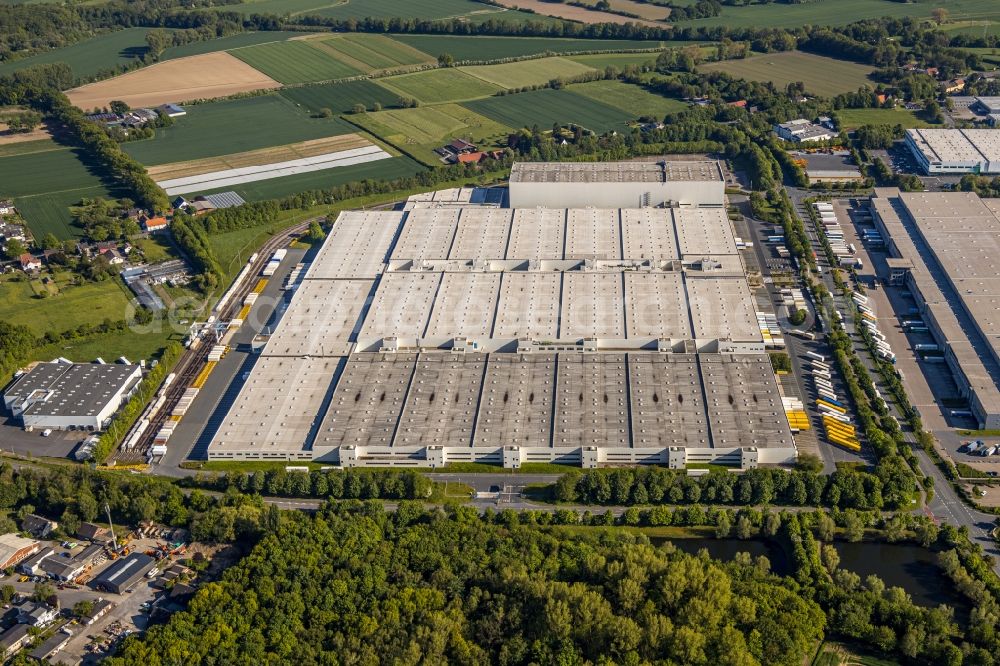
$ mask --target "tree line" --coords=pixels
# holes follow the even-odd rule
[[[559,502],[608,505],[686,504],[820,506],[866,510],[897,509],[909,506],[916,487],[915,478],[899,457],[886,457],[870,472],[849,468],[840,469],[828,475],[816,470],[753,469],[737,474],[726,471],[717,471],[698,477],[688,476],[685,470],[673,470],[656,467],[602,469],[570,472],[561,477],[550,490],[552,498]]]

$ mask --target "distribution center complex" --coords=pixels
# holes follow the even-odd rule
[[[526,462],[561,462],[592,467],[604,464],[727,462],[745,467],[794,461],[795,447],[721,191],[711,207],[574,208],[577,191],[549,182],[554,208],[505,208],[474,206],[342,213],[265,344],[251,372],[208,445],[209,459],[323,460],[350,466],[436,466],[459,461],[489,462],[515,468]],[[720,173],[719,165],[694,163],[691,170]]]
[[[890,280],[908,286],[920,305],[921,313],[942,351],[981,428],[1000,429],[1000,249],[1000,218],[997,211],[973,193],[905,193],[891,188],[876,188],[872,201],[873,216],[890,249]]]

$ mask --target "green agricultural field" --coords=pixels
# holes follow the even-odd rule
[[[325,49],[336,58],[361,70],[367,72],[396,68],[435,61],[435,57],[383,35],[359,34],[346,34],[341,36],[312,42],[317,48]]]
[[[686,45],[690,43],[647,41],[571,39],[548,38],[475,36],[421,35],[393,35],[393,39],[436,57],[443,53],[450,53],[458,62],[469,60],[475,61],[492,60],[548,53],[567,53],[593,51],[620,51],[664,48],[671,45]]]
[[[567,59],[587,66],[596,69],[602,69],[610,65],[618,68],[622,68],[632,65],[639,66],[655,61],[658,55],[658,52],[647,52],[645,53],[621,53],[593,54],[574,56],[567,56]]]
[[[193,42],[183,45],[166,49],[160,56],[161,61],[245,47],[274,42],[280,42],[293,37],[301,37],[307,33],[292,31],[263,31],[259,32],[244,32],[227,37],[204,41]]]
[[[351,120],[381,139],[431,165],[440,164],[438,157],[433,153],[433,149],[455,138],[467,138],[484,147],[502,142],[511,131],[510,127],[496,122],[457,104],[444,104],[418,108],[390,110],[353,116]]]
[[[231,50],[231,54],[272,78],[284,84],[293,84],[323,81],[354,76],[361,74],[361,70],[333,57],[319,48],[314,48],[308,40],[288,40]]]
[[[37,140],[9,143],[0,143],[0,157],[4,157],[50,151],[62,149],[62,147],[51,139],[47,138]]]
[[[413,175],[424,170],[424,167],[408,157],[395,157],[385,160],[283,177],[228,187],[213,191],[234,190],[249,201],[261,200],[281,197],[308,190],[328,188],[354,181],[367,180],[389,180]]]
[[[400,96],[414,98],[423,103],[449,102],[482,98],[493,94],[499,90],[499,86],[481,80],[454,68],[428,70],[409,74],[379,79],[377,83]]]
[[[677,28],[718,26],[739,27],[752,26],[781,28],[807,25],[844,25],[865,19],[884,16],[929,18],[933,8],[942,7],[947,9],[952,20],[969,19],[1000,19],[1000,4],[993,0],[972,0],[924,1],[907,3],[882,0],[816,0],[812,2],[797,4],[778,3],[741,6],[724,6],[720,15],[716,17],[676,22]]]
[[[934,126],[917,117],[915,113],[902,108],[892,109],[842,109],[835,112],[843,129],[854,129],[863,125],[870,124],[875,125],[879,124],[895,126],[900,124],[905,128],[917,128],[932,127]]]
[[[554,123],[577,124],[598,133],[624,129],[626,121],[631,119],[632,115],[603,103],[565,89],[561,90],[546,89],[532,92],[493,97],[466,103],[465,106],[504,125],[516,128],[538,126],[547,130]]]
[[[571,60],[557,57],[553,57],[491,65],[463,67],[460,70],[490,84],[506,89],[543,84],[555,78],[570,78],[595,71],[592,68]]]
[[[56,274],[55,284],[50,286],[43,285],[39,279],[14,279],[7,277],[0,281],[0,321],[13,321],[27,325],[40,335],[48,331],[60,332],[77,327],[82,323],[98,323],[107,318],[116,321],[127,318],[131,296],[124,284],[119,280],[106,280],[101,282],[71,285],[72,274],[65,272]],[[43,292],[47,294],[43,299],[37,295]]]
[[[154,139],[121,144],[128,153],[145,165],[154,165],[241,152],[354,132],[354,128],[338,118],[323,119],[310,117],[289,100],[276,94],[190,106],[186,115],[177,119],[171,127],[160,129]]]
[[[494,17],[503,12],[500,8],[493,7],[471,0],[268,0],[252,0],[238,5],[219,5],[214,8],[218,11],[236,11],[244,14],[267,13],[282,15],[298,15],[309,14],[339,19],[388,18],[417,18],[430,20],[466,16],[476,13],[482,12]]]
[[[59,149],[0,158],[0,179],[5,195],[14,197],[16,205],[21,212],[33,234],[39,238],[50,232],[63,239],[80,235],[80,231],[70,226],[71,218],[67,207],[86,197],[111,196],[99,177],[100,167],[93,167],[81,160],[75,150]]]
[[[961,34],[975,37],[994,36],[1000,35],[1000,20],[990,21],[980,21],[971,20],[967,21],[958,21],[951,23],[942,25],[941,29],[945,32],[951,35]]]
[[[280,95],[301,106],[307,113],[314,114],[325,108],[329,108],[335,113],[350,113],[355,105],[361,104],[371,111],[376,102],[387,108],[396,105],[399,95],[366,79],[360,80],[288,88],[280,90]]]
[[[148,28],[129,28],[95,37],[66,47],[45,52],[16,61],[0,63],[0,76],[34,65],[64,62],[70,66],[75,76],[81,79],[89,79],[123,65],[131,63],[135,59],[141,57],[146,51],[145,37]]]
[[[635,85],[615,80],[607,80],[573,85],[568,89],[572,92],[619,109],[632,117],[651,116],[662,119],[666,114],[681,111],[689,107],[679,100],[662,96]]]
[[[780,89],[793,82],[803,82],[808,92],[816,95],[833,96],[840,93],[857,90],[861,86],[871,83],[867,76],[874,69],[870,66],[796,51],[753,56],[745,59],[709,63],[699,66],[700,71],[722,71],[743,79],[759,81],[770,81]]]

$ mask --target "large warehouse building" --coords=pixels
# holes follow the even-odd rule
[[[39,364],[14,380],[3,393],[4,408],[21,422],[25,428],[71,430],[99,430],[106,426],[115,412],[123,405],[137,388],[141,380],[141,366],[116,364],[52,362]]]
[[[638,161],[634,162],[561,163],[516,163],[512,169],[509,184],[510,206],[514,208],[578,208],[593,207],[616,208],[638,208],[652,206],[723,206],[725,181],[721,166],[717,161]]]
[[[517,467],[526,462],[561,462],[592,467],[604,464],[726,462],[747,467],[795,460],[795,446],[757,320],[755,307],[725,208],[517,209],[472,206],[390,212],[342,212],[209,445],[210,459],[324,460],[348,466],[441,466],[449,462],[478,461]]]
[[[896,189],[878,188],[872,200],[873,216],[890,249],[893,280],[907,284],[921,306],[921,313],[942,350],[964,396],[968,399],[981,428],[1000,429],[1000,266],[1000,217],[996,208],[991,207],[973,193],[903,193]]]
[[[921,169],[927,174],[962,174],[966,173],[987,174],[1000,173],[1000,129],[908,129],[906,133],[905,141]]]

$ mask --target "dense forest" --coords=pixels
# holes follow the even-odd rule
[[[247,557],[197,594],[187,609],[143,636],[130,638],[109,666],[179,664],[537,664],[666,664],[798,665],[811,656],[821,636],[835,636],[912,664],[994,664],[997,648],[995,595],[971,575],[944,530],[938,539],[943,571],[975,605],[969,628],[957,624],[951,609],[917,607],[903,591],[839,568],[836,551],[814,535],[811,515],[778,515],[774,535],[790,552],[795,571],[788,578],[774,575],[766,558],[739,556],[728,564],[682,553],[669,544],[655,547],[643,536],[616,529],[551,527],[545,514],[506,512],[479,516],[473,508],[427,509],[406,501],[392,514],[374,504],[329,504],[316,517],[283,512],[276,530],[265,534]]]

